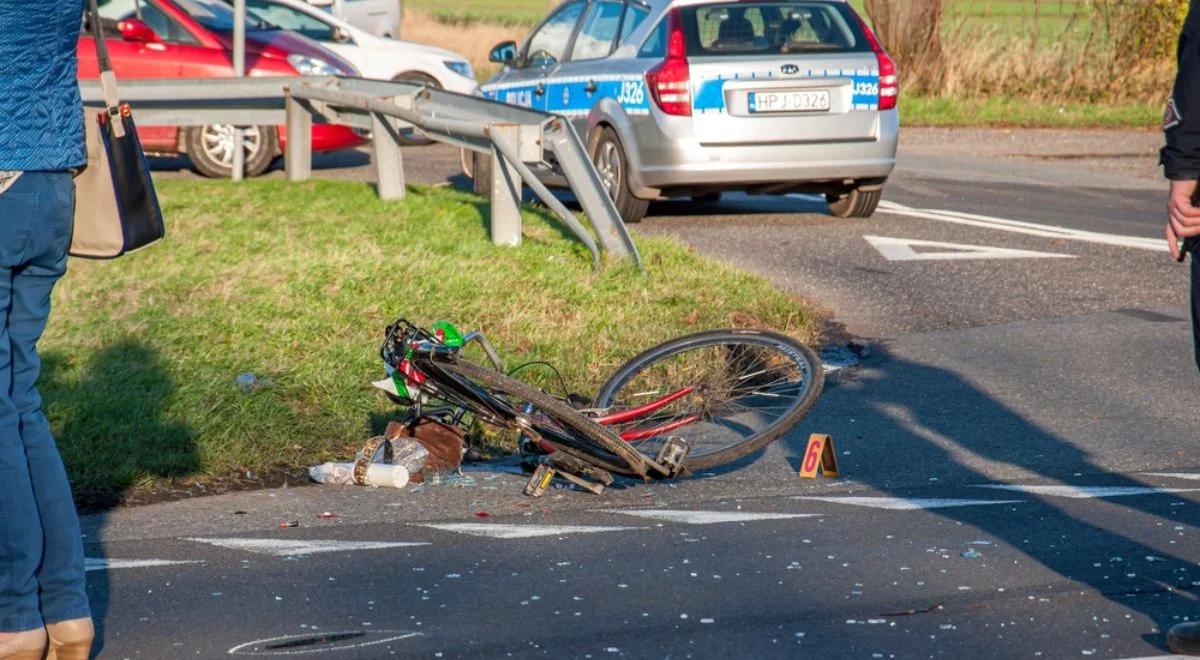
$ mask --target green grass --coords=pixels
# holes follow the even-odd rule
[[[1019,98],[999,97],[956,99],[918,97],[901,93],[900,99],[900,115],[903,126],[1011,126],[1015,127],[1110,128],[1150,128],[1160,125],[1162,109],[1160,104],[1133,102],[1107,104],[1071,102],[1067,103],[1037,102]]]
[[[412,188],[403,203],[381,203],[367,184],[321,181],[293,184],[278,181],[222,182],[162,181],[159,189],[169,223],[167,240],[145,251],[111,262],[74,261],[55,294],[55,310],[41,348],[45,360],[41,386],[46,409],[81,501],[95,503],[178,476],[214,480],[248,469],[260,473],[353,456],[353,450],[396,411],[368,383],[383,376],[377,352],[385,325],[401,314],[424,325],[443,318],[468,329],[483,329],[508,361],[543,359],[559,366],[572,390],[589,394],[618,365],[642,349],[673,336],[709,328],[759,322],[811,340],[815,323],[802,305],[761,279],[699,256],[672,239],[638,238],[647,273],[614,262],[594,273],[586,250],[537,212],[525,212],[524,244],[518,248],[494,247],[488,239],[486,202],[476,196],[443,188]],[[247,396],[234,383],[240,372],[253,372],[270,385]]]

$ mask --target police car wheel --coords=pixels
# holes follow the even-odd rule
[[[610,128],[603,128],[596,136],[591,152],[592,160],[603,185],[624,222],[629,223],[640,222],[647,213],[649,202],[633,196],[629,188],[628,179],[628,161],[617,134]]]
[[[865,218],[873,215],[881,199],[882,189],[866,191],[855,188],[843,195],[830,194],[826,195],[831,214],[836,217],[856,217]]]
[[[470,171],[468,174],[472,179],[472,188],[475,193],[481,195],[490,195],[491,189],[491,179],[492,159],[490,155],[472,151],[469,156],[471,163]]]

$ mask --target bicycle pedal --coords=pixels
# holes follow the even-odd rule
[[[560,451],[549,455],[544,459],[555,469],[564,473],[568,472],[589,480],[600,483],[604,486],[611,486],[614,482],[614,476],[606,470],[589,464],[585,461]]]
[[[541,497],[549,488],[553,479],[556,475],[556,471],[544,462],[537,466],[526,485],[524,489],[525,494],[532,497]]]
[[[555,475],[575,485],[596,495],[602,494],[605,490],[605,486],[601,484],[591,482],[576,475],[569,472],[557,471]]]
[[[666,468],[670,477],[678,476],[684,469],[684,463],[692,447],[691,442],[679,436],[670,436],[661,448],[656,458],[656,462]]]

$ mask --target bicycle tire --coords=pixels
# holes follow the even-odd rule
[[[711,346],[763,346],[782,350],[795,358],[798,364],[808,365],[806,369],[810,383],[792,407],[772,423],[738,442],[720,450],[688,457],[684,465],[691,471],[708,469],[732,462],[760,450],[797,426],[808,413],[820,396],[824,383],[824,371],[819,357],[809,348],[787,336],[767,331],[739,329],[727,329],[702,332],[673,339],[646,350],[628,361],[603,384],[594,401],[594,407],[600,409],[612,407],[622,387],[656,363],[691,350]]]
[[[647,466],[638,451],[616,437],[612,433],[568,405],[532,386],[488,368],[461,359],[437,363],[437,367],[481,384],[490,389],[514,396],[532,405],[539,411],[580,436],[580,446],[574,447],[546,439],[551,444],[567,453],[594,464],[611,472],[645,478]],[[619,459],[619,464],[611,458]]]

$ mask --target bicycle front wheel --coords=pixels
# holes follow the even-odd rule
[[[677,338],[643,352],[621,367],[602,387],[593,405],[603,411],[600,420],[645,455],[655,457],[663,442],[674,434],[689,440],[693,446],[684,465],[692,471],[707,469],[736,460],[759,450],[797,426],[818,399],[824,385],[824,372],[820,360],[811,349],[782,334],[755,330],[715,330]]]

